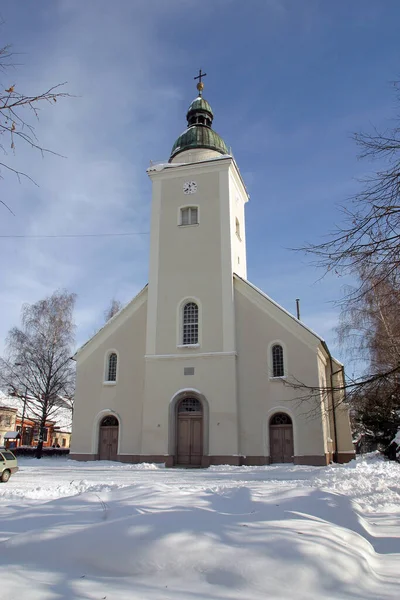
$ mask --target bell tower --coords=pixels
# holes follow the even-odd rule
[[[146,342],[146,366],[144,426],[153,429],[150,405],[168,403],[176,391],[188,388],[200,390],[209,401],[210,419],[213,411],[229,414],[229,418],[224,420],[225,427],[231,427],[227,436],[232,436],[232,454],[237,453],[236,354],[233,273],[246,279],[246,260],[244,208],[248,195],[235,160],[221,137],[212,128],[214,116],[211,106],[203,97],[204,86],[202,78],[206,75],[199,71],[198,96],[192,101],[187,112],[187,128],[174,142],[168,162],[153,165],[147,170],[152,183],[152,206]],[[211,448],[214,443],[210,428],[210,453],[218,454],[218,447]]]
[[[235,350],[233,315],[233,272],[246,279],[247,274],[245,223],[244,209],[248,196],[238,168],[224,141],[212,128],[214,116],[211,106],[203,97],[204,82],[200,81],[197,85],[199,95],[192,101],[187,112],[187,128],[177,139],[173,145],[168,162],[151,166],[148,170],[153,185],[150,254],[147,354],[175,354],[179,348],[179,328],[176,322],[179,303],[184,298],[196,297],[201,305],[201,351],[231,351]]]

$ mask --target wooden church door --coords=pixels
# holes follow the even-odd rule
[[[180,402],[178,406],[177,423],[177,452],[176,463],[179,465],[200,466],[203,454],[203,415],[202,406],[199,400],[192,398],[186,398]]]
[[[116,461],[118,452],[118,420],[112,416],[108,416],[103,419],[100,426],[99,439],[99,460],[107,460]]]
[[[270,457],[272,463],[284,463],[293,462],[293,429],[292,422],[289,416],[283,413],[279,413],[274,415],[270,422]]]

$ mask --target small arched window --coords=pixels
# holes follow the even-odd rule
[[[178,413],[197,412],[201,413],[202,411],[202,406],[199,400],[195,398],[186,398],[179,403],[178,409]]]
[[[191,301],[185,304],[183,308],[183,321],[182,334],[183,332],[182,341],[183,345],[191,345],[198,344],[198,338],[199,340],[198,331],[199,309],[196,303]]]
[[[100,425],[101,427],[112,426],[117,426],[119,425],[118,420],[115,416],[109,415],[105,417],[104,417],[101,422]]]
[[[271,418],[270,423],[270,425],[291,425],[292,423],[290,416],[285,413],[277,413]]]
[[[236,232],[236,236],[237,236],[239,240],[241,240],[240,229],[240,223],[238,219],[236,218],[235,224]]]
[[[117,378],[117,353],[113,352],[109,354],[109,355],[107,363],[107,376],[106,380],[109,382],[115,382]]]
[[[283,349],[280,344],[274,344],[272,347],[272,377],[284,377],[284,358]]]

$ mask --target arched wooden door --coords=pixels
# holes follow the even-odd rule
[[[185,398],[177,405],[177,425],[176,429],[177,435],[177,449],[176,464],[180,465],[197,466],[201,465],[203,453],[203,410],[201,402],[195,398]]]
[[[270,439],[270,453],[271,463],[286,463],[293,462],[293,456],[294,452],[293,447],[293,429],[291,417],[284,413],[277,413],[271,418],[269,427]]]
[[[117,460],[118,448],[118,438],[119,426],[117,418],[113,416],[105,416],[101,422],[99,430],[99,460],[109,460],[113,461]]]

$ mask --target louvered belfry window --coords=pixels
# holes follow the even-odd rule
[[[188,302],[183,309],[183,345],[191,345],[198,344],[198,305],[194,302]]]
[[[117,354],[112,352],[109,356],[108,363],[108,376],[107,381],[116,381],[117,369]]]
[[[275,344],[272,348],[272,365],[273,377],[284,377],[284,364],[283,349],[281,345]]]

